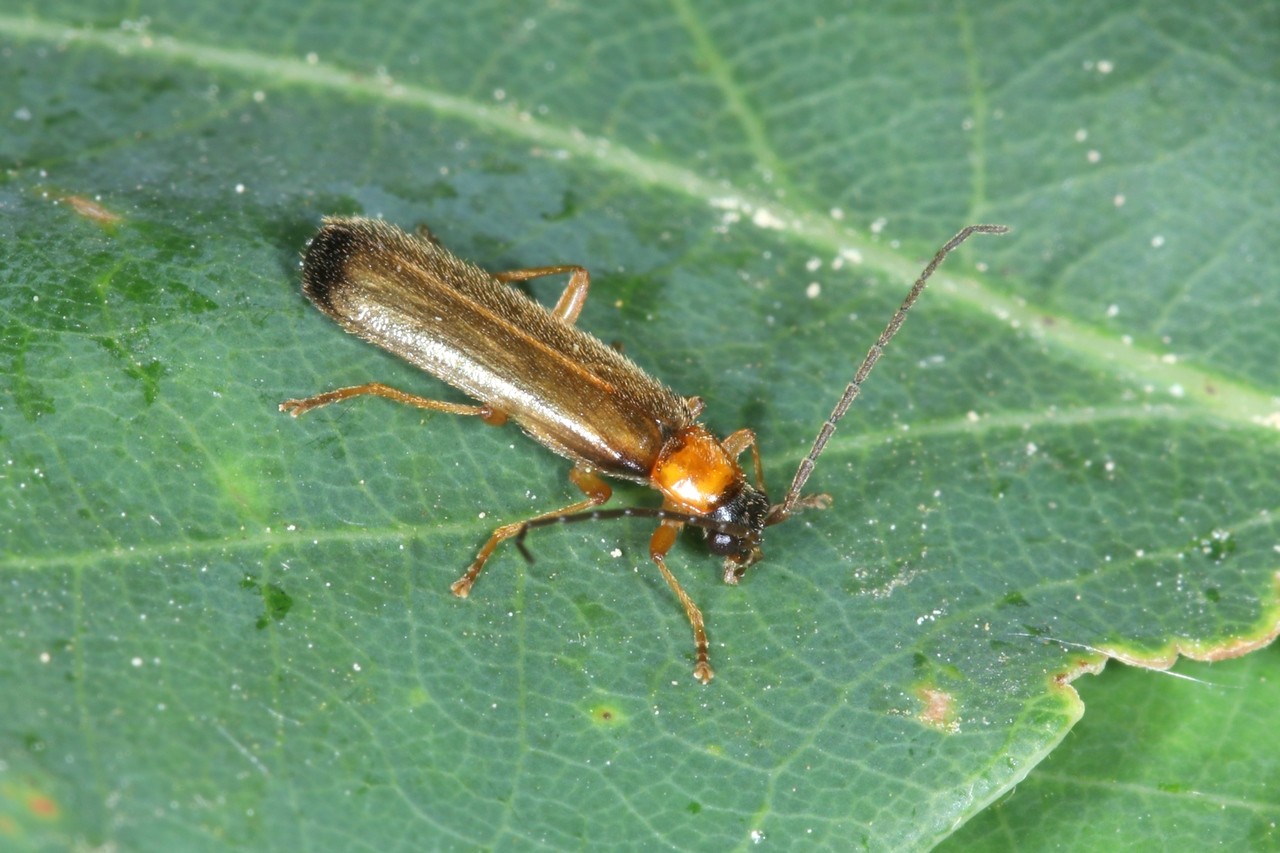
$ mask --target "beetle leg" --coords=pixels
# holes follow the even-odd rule
[[[603,479],[586,469],[574,468],[569,475],[572,482],[586,495],[585,499],[559,509],[538,515],[526,520],[505,525],[496,529],[463,575],[450,588],[456,596],[464,598],[468,596],[472,586],[481,572],[486,562],[500,543],[519,534],[529,522],[581,512],[604,503],[611,497],[611,488]]]
[[[355,386],[345,387],[303,399],[290,399],[279,404],[279,409],[296,417],[306,412],[326,405],[362,395],[377,396],[420,408],[466,416],[476,416],[492,425],[502,425],[507,419],[507,414],[502,410],[486,405],[463,404],[434,400],[407,393],[378,382]]]
[[[650,558],[655,562],[667,583],[680,602],[693,629],[696,652],[696,662],[693,676],[705,685],[715,676],[709,664],[708,643],[702,614],[697,606],[688,595],[668,568],[665,562],[665,556],[674,544],[678,533],[683,526],[681,522],[663,520],[650,538]]]
[[[568,325],[573,325],[580,313],[587,297],[590,282],[588,269],[577,265],[555,265],[542,267],[513,270],[495,273],[494,277],[500,282],[509,283],[526,281],[543,276],[570,273],[570,280],[551,312]]]
[[[755,433],[750,429],[744,428],[736,431],[725,438],[722,445],[732,458],[737,458],[745,449],[750,448],[752,454],[758,488],[767,494],[764,480],[762,463]]]
[[[589,286],[589,271],[578,265],[553,265],[541,267],[520,269],[500,272],[492,274],[499,281],[505,283],[521,282],[544,276],[568,273],[572,276],[566,288],[562,293],[552,313],[568,324],[573,325],[585,302]],[[439,247],[440,241],[425,223],[421,223],[415,228],[414,237]]]

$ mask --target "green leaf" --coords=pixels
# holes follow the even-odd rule
[[[1238,655],[1271,641],[1280,625],[1277,309],[1276,13],[964,3],[917,11],[814,6],[455,4],[146,4],[77,2],[0,13],[0,238],[0,590],[0,840],[12,848],[343,849],[813,846],[929,848],[1018,783],[1064,738],[1084,709],[1068,681],[1112,657],[1147,664]],[[494,269],[582,262],[595,277],[580,323],[683,393],[704,396],[711,430],[755,429],[777,494],[858,363],[934,249],[970,221],[1009,223],[1014,235],[976,239],[948,261],[877,368],[809,482],[835,505],[769,531],[765,560],[731,588],[693,533],[675,547],[669,563],[707,616],[716,680],[694,683],[689,625],[647,558],[648,525],[619,521],[532,533],[533,565],[502,549],[465,602],[447,590],[493,527],[572,501],[564,462],[514,431],[366,399],[290,420],[278,401],[373,379],[425,395],[459,396],[337,329],[298,293],[297,255],[323,215],[342,213],[427,224],[457,253]],[[1276,745],[1261,725],[1242,730],[1265,772],[1251,790],[1226,761],[1194,778],[1195,791],[1255,802],[1256,832],[1207,821],[1186,836],[1197,844],[1274,841]],[[1204,690],[1196,723],[1209,730],[1237,708],[1235,696]],[[1168,738],[1158,759],[1174,768],[1203,757],[1194,737]],[[1030,814],[1010,823],[1034,845],[1058,819]],[[655,505],[652,491],[621,485],[615,505]],[[1103,728],[1125,725],[1138,699],[1118,697]],[[1126,807],[1179,810],[1176,796]]]
[[[1110,669],[1098,682],[1079,685],[1089,711],[1060,748],[1003,800],[977,817],[938,849],[945,851],[1039,849],[1091,850],[1124,848],[1199,849],[1209,840],[1228,850],[1274,850],[1280,837],[1280,815],[1274,792],[1280,782],[1280,762],[1274,748],[1276,707],[1280,704],[1280,649],[1274,648],[1229,664],[1183,664],[1176,667],[1180,680],[1129,669]]]

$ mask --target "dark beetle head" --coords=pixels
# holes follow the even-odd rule
[[[710,520],[734,526],[742,531],[728,532],[704,528],[708,547],[712,553],[726,557],[725,568],[725,582],[736,583],[746,568],[763,556],[760,546],[761,535],[771,506],[768,497],[749,483],[744,482],[738,494],[708,515]]]

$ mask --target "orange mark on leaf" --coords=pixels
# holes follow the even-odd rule
[[[60,816],[60,809],[57,803],[50,797],[44,794],[32,793],[27,796],[26,804],[31,813],[40,818],[51,820]]]
[[[64,196],[62,200],[80,215],[102,226],[114,226],[120,223],[123,217],[95,201],[81,196],[73,195]]]
[[[932,687],[919,687],[915,695],[923,702],[923,707],[917,715],[918,720],[931,727],[946,733],[955,733],[959,731],[959,725],[956,715],[955,707],[956,701],[954,695],[946,691]]]

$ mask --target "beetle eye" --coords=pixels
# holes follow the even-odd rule
[[[741,553],[744,549],[744,541],[740,537],[736,537],[726,533],[714,531],[708,531],[708,549],[714,554],[720,556],[732,556]]]

